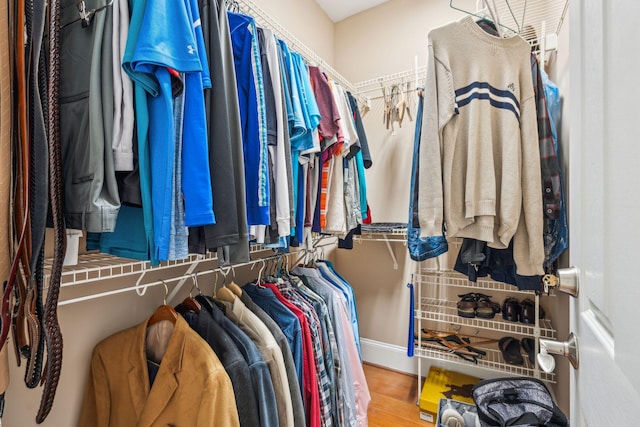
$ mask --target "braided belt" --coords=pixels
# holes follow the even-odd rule
[[[30,157],[31,163],[29,180],[30,196],[31,239],[32,252],[30,262],[31,279],[28,284],[24,310],[29,334],[30,348],[20,347],[28,360],[25,376],[25,384],[32,389],[37,386],[41,379],[44,354],[44,341],[42,335],[42,318],[43,312],[42,301],[44,274],[44,243],[46,227],[46,218],[48,195],[48,176],[47,132],[43,110],[43,106],[47,103],[46,95],[47,91],[46,60],[42,44],[45,22],[45,3],[28,0],[26,9],[27,33],[31,35],[29,54],[29,102],[31,149]]]
[[[60,376],[62,357],[62,337],[57,317],[57,306],[62,265],[66,248],[66,235],[62,207],[62,176],[59,114],[60,30],[60,0],[49,0],[49,64],[42,46],[45,23],[45,3],[31,0],[15,0],[11,5],[12,34],[16,44],[11,46],[11,57],[13,65],[14,100],[15,148],[14,213],[16,244],[9,277],[4,283],[1,303],[0,350],[5,343],[10,328],[12,327],[18,366],[23,355],[28,359],[25,380],[28,387],[36,387],[41,380],[44,384],[43,395],[35,422],[42,423],[51,410]],[[50,199],[54,230],[54,257],[46,306],[42,307],[44,272],[44,240],[48,199]],[[42,372],[45,344],[48,354],[44,377]],[[14,292],[16,301],[13,313],[9,310]],[[46,64],[50,70],[47,76]],[[1,395],[0,404],[5,401]]]
[[[42,423],[47,416],[51,409],[60,376],[62,361],[63,342],[57,316],[57,309],[63,260],[66,249],[66,234],[63,213],[62,157],[61,150],[59,112],[60,43],[60,0],[49,0],[49,39],[50,47],[49,62],[48,123],[49,145],[49,166],[50,198],[54,232],[54,255],[46,304],[44,310],[44,334],[48,355],[45,369],[44,388],[40,405],[36,418],[36,423]]]

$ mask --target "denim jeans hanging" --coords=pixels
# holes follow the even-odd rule
[[[415,261],[423,261],[427,259],[436,257],[448,251],[448,244],[445,236],[432,236],[424,238],[420,238],[420,228],[418,218],[418,184],[417,179],[419,167],[419,151],[421,134],[424,99],[421,94],[419,98],[414,141],[413,160],[411,178],[411,184],[409,210],[409,215],[407,227],[407,245],[411,259]]]

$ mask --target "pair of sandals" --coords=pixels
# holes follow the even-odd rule
[[[510,297],[503,302],[502,309],[502,316],[506,321],[519,322],[527,324],[535,324],[535,303],[531,298],[526,298],[520,302],[516,298]],[[545,312],[542,307],[539,307],[539,318],[545,318]]]
[[[535,342],[533,338],[526,337],[519,340],[516,337],[506,336],[499,340],[498,345],[504,360],[507,364],[519,366],[525,365],[521,350],[524,350],[527,355],[529,361],[533,366],[535,363]]]
[[[432,330],[425,328],[421,329],[422,334],[421,338],[422,342],[431,348],[440,350],[451,353],[466,361],[477,364],[479,358],[486,356],[487,352],[474,346],[478,344],[496,343],[496,340],[473,336],[466,335],[455,332],[445,332]]]
[[[491,319],[495,317],[495,315],[501,311],[500,304],[492,301],[491,296],[480,293],[473,292],[458,296],[462,299],[457,303],[457,310],[460,317],[470,318],[479,317],[477,318]]]

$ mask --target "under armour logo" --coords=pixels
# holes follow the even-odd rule
[[[195,49],[192,45],[187,45],[187,49],[189,54],[191,55],[195,54],[196,50]]]
[[[516,92],[515,91],[516,88],[514,83],[511,83],[508,85],[508,89],[512,91],[512,92]]]

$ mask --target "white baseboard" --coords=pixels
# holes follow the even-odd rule
[[[418,371],[418,356],[408,357],[406,347],[399,346],[369,339],[363,338],[360,339],[363,362],[382,367],[392,370],[413,375],[417,375]],[[501,377],[506,375],[496,371],[484,369],[473,365],[462,363],[455,363],[450,361],[426,358],[422,359],[421,376],[426,377],[430,367],[433,366],[484,379]]]
[[[363,361],[371,364],[376,365],[400,372],[417,375],[418,370],[416,357],[408,357],[406,347],[399,346],[368,339],[362,337],[360,341]]]

